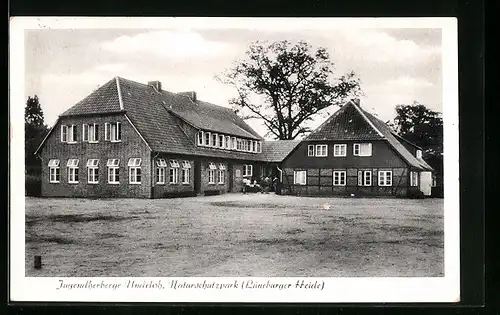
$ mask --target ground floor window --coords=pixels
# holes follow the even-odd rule
[[[308,172],[304,170],[300,170],[298,171],[294,171],[294,184],[299,185],[306,185],[307,173]]]
[[[183,168],[181,173],[182,181],[183,184],[189,184],[190,182],[190,169],[188,168]]]
[[[358,171],[358,186],[371,186],[372,184],[372,172],[370,171]]]
[[[379,171],[378,174],[378,185],[381,186],[392,186],[392,171]]]
[[[346,184],[346,171],[334,171],[333,174],[333,185],[336,186],[345,186]]]
[[[79,179],[79,171],[78,167],[79,161],[78,159],[69,159],[67,163],[68,173],[68,183],[78,183]]]
[[[220,184],[224,184],[225,180],[225,171],[223,170],[219,170],[217,171],[218,177],[217,183],[218,182]]]
[[[157,183],[158,184],[164,184],[165,182],[165,168],[163,167],[157,167],[156,171]]]
[[[132,184],[139,184],[141,183],[142,175],[141,165],[142,159],[140,158],[130,158],[128,162],[129,172],[129,183]]]
[[[60,181],[60,160],[56,159],[51,159],[48,164],[49,168],[49,182],[52,183],[59,183]]]
[[[178,168],[176,167],[171,167],[169,170],[169,183],[172,184],[177,184],[178,182]]]
[[[88,170],[88,183],[93,184],[97,184],[99,180],[99,176],[98,167],[89,167]]]
[[[107,163],[108,171],[108,183],[111,184],[119,184],[119,167],[120,159],[108,159]]]
[[[244,177],[248,176],[252,176],[253,174],[253,165],[248,164],[248,165],[246,164],[244,165],[243,166],[243,175]]]
[[[213,169],[209,169],[208,172],[208,178],[209,184],[215,184],[215,170]]]
[[[412,171],[411,173],[410,171],[410,186],[418,186],[418,172],[416,172]]]

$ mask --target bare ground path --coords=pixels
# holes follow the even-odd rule
[[[281,196],[270,194],[227,194],[219,196],[153,200],[143,199],[68,199],[26,198],[26,255],[25,264],[27,276],[208,276],[327,276],[443,276],[443,200],[324,198]],[[33,255],[42,255],[43,266],[40,271],[33,268]]]

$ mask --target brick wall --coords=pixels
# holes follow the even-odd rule
[[[151,182],[150,172],[151,162],[149,149],[128,121],[123,114],[115,115],[88,117],[65,117],[60,120],[49,137],[40,153],[42,160],[42,196],[49,197],[126,197],[149,198],[151,192],[150,188]],[[122,122],[122,141],[115,143],[104,141],[104,126],[105,122]],[[129,158],[142,158],[141,166],[142,176],[141,184],[129,184],[128,169],[127,164]],[[120,158],[120,184],[109,184],[107,179],[108,173],[106,163],[109,158]],[[76,144],[69,144],[60,142],[60,134],[61,124],[76,124],[78,136]],[[91,124],[95,123],[99,124],[99,143],[82,142],[82,123]],[[99,184],[88,184],[87,159],[99,159]],[[49,183],[49,174],[48,163],[49,159],[60,159],[61,183]],[[79,182],[75,184],[68,184],[68,171],[66,165],[68,159],[79,159]]]
[[[183,193],[194,192],[194,158],[189,156],[171,155],[161,153],[157,155],[153,162],[154,190],[154,198],[161,198],[170,196],[176,193],[180,194]],[[158,183],[157,172],[158,167],[156,161],[161,158],[165,159],[167,163],[167,167],[165,169],[165,182],[162,184]],[[179,163],[178,174],[178,182],[174,184],[169,182],[170,164],[170,160],[175,160]],[[186,184],[182,183],[182,161],[187,161],[191,164],[189,182],[190,183]]]

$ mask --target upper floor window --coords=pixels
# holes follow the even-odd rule
[[[234,150],[238,149],[237,148],[237,142],[236,137],[232,137],[231,140],[231,148]]]
[[[113,123],[105,123],[105,140],[107,141],[116,142],[120,142],[122,139],[122,135],[121,124],[120,122],[117,122]]]
[[[99,138],[99,131],[98,124],[93,123],[95,124],[83,124],[82,127],[82,141],[92,143],[94,143],[98,142]]]
[[[356,156],[371,156],[372,154],[372,144],[370,143],[355,143],[353,147],[353,155]]]
[[[211,137],[211,133],[209,132],[204,132],[204,142],[205,146],[210,146]]]
[[[199,131],[197,137],[197,142],[199,146],[203,146],[204,144],[204,133],[203,131]]]
[[[219,147],[224,148],[225,146],[225,136],[223,135],[219,135],[218,144]]]
[[[294,171],[294,184],[299,185],[306,185],[307,175],[307,171],[303,170],[298,170],[300,171]]]
[[[392,171],[379,171],[378,174],[378,185],[381,186],[392,186]]]
[[[315,145],[308,145],[308,156],[315,156]]]
[[[77,130],[76,125],[61,125],[61,142],[72,143],[76,143],[77,141]]]
[[[342,157],[346,156],[347,146],[346,144],[335,144],[334,147],[334,156],[337,157]]]
[[[262,145],[260,141],[258,141],[257,144],[257,152],[260,153],[262,152]]]
[[[419,148],[416,152],[416,157],[418,158],[422,158],[422,150],[419,150]]]
[[[317,157],[323,157],[327,156],[327,150],[328,146],[325,144],[319,144],[321,145],[316,145],[316,152],[315,152]]]
[[[49,182],[52,183],[59,183],[60,181],[60,160],[56,159],[50,159],[48,164],[49,170]]]
[[[231,137],[229,136],[225,136],[225,147],[226,149],[230,149],[230,144],[231,146],[230,141],[231,143]]]
[[[78,168],[79,160],[77,159],[68,159],[67,163],[68,175],[68,183],[78,183],[79,179]]]
[[[212,133],[212,139],[211,146],[215,146],[214,147],[218,146],[218,135],[214,133],[213,135]]]

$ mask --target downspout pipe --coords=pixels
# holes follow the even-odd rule
[[[154,183],[155,183],[154,179],[155,175],[154,168],[155,159],[158,157],[159,153],[160,152],[156,152],[156,153],[151,160],[151,168],[150,172],[151,176],[151,199],[154,199],[154,191],[155,187]]]

